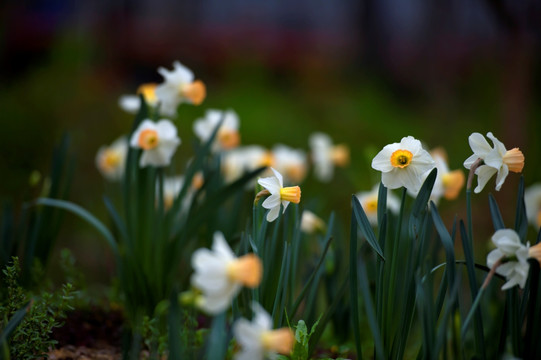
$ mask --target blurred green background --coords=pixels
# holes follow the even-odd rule
[[[338,171],[332,184],[320,184],[311,177],[303,189],[303,200],[321,199],[321,215],[327,217],[332,208],[348,220],[351,193],[370,189],[381,175],[370,168],[371,159],[383,146],[410,135],[422,140],[428,148],[442,146],[447,150],[451,169],[462,168],[462,163],[471,153],[467,139],[470,133],[491,131],[510,148],[519,146],[526,156],[525,177],[526,185],[541,180],[539,163],[541,126],[540,73],[541,6],[539,2],[472,1],[374,0],[333,2],[324,0],[280,1],[232,1],[204,0],[195,2],[139,1],[8,1],[0,5],[0,111],[1,115],[0,170],[0,199],[20,203],[34,197],[40,189],[31,189],[28,180],[33,169],[47,174],[53,147],[65,132],[70,133],[77,164],[70,199],[102,217],[105,213],[101,198],[106,185],[94,165],[96,150],[130,130],[132,117],[117,106],[119,95],[134,93],[140,83],[162,81],[156,70],[160,65],[169,68],[178,59],[207,84],[208,97],[200,107],[181,106],[177,123],[183,143],[176,154],[178,164],[184,164],[191,154],[192,123],[209,108],[233,109],[240,115],[242,144],[260,144],[269,148],[278,143],[308,150],[308,136],[315,131],[328,132],[335,142],[350,144],[352,160],[348,169]],[[100,257],[106,246],[86,225],[68,216],[63,234],[64,245],[77,243],[83,260],[108,263]],[[478,238],[485,241],[491,232],[487,194],[494,188],[493,181],[474,200]],[[511,174],[501,192],[495,194],[507,222],[512,225],[518,175]],[[465,217],[463,194],[455,203],[441,202],[449,224],[454,214]]]

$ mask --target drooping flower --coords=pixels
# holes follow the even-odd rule
[[[102,175],[108,180],[113,181],[117,181],[121,180],[124,173],[126,157],[128,149],[128,142],[126,137],[122,136],[116,140],[109,146],[103,146],[99,149],[95,159],[96,166]]]
[[[254,312],[254,316],[251,322],[242,317],[233,324],[233,330],[234,336],[241,347],[241,351],[234,355],[236,360],[258,360],[268,358],[274,358],[277,353],[287,355],[290,353],[295,343],[295,338],[291,329],[285,327],[276,330],[272,330],[272,320],[269,314],[258,304],[254,303],[252,306]]]
[[[436,148],[430,152],[430,154],[434,160],[437,170],[437,174],[431,195],[430,200],[437,204],[442,197],[448,200],[452,200],[457,197],[465,183],[465,176],[462,170],[458,169],[450,172],[447,160],[447,155],[444,149],[440,148]],[[430,170],[423,175],[422,183],[425,181],[430,172]],[[415,197],[418,195],[418,192],[409,191],[410,194]]]
[[[497,261],[503,258],[503,263],[496,268],[496,273],[506,277],[507,281],[502,287],[502,290],[507,290],[518,284],[523,289],[529,272],[529,264],[527,260],[529,256],[529,244],[522,244],[518,235],[513,229],[500,229],[493,235],[491,240],[495,244],[497,248],[491,251],[487,257],[487,267],[492,268]]]
[[[155,123],[148,119],[145,119],[134,132],[131,138],[130,143],[131,147],[138,148],[143,150],[140,160],[140,166],[144,167],[149,165],[154,166],[168,166],[177,147],[182,142],[177,135],[177,130],[170,120],[163,119]]]
[[[529,221],[532,225],[538,229],[541,227],[541,183],[537,183],[525,189],[524,198],[526,210],[526,214]]]
[[[301,194],[300,186],[283,187],[283,178],[281,174],[273,168],[270,169],[274,172],[274,176],[258,179],[258,183],[266,189],[271,194],[262,204],[263,207],[270,210],[267,215],[267,221],[270,222],[274,221],[278,216],[280,208],[280,205],[283,205],[283,211],[284,213],[290,202],[298,204],[300,202]]]
[[[202,297],[198,303],[202,310],[210,314],[217,314],[226,310],[230,305],[232,300],[239,292],[243,286],[254,288],[260,284],[262,273],[262,264],[260,259],[252,253],[236,258],[221,232],[214,233],[212,250],[202,248],[195,251],[192,257],[192,265],[195,271],[191,278],[191,284],[202,292]]]
[[[307,209],[302,212],[301,223],[301,231],[308,234],[312,234],[318,231],[323,231],[325,228],[325,224],[323,220],[315,214]]]
[[[474,191],[476,193],[480,193],[487,183],[494,174],[497,174],[496,181],[496,190],[499,191],[510,171],[518,173],[522,171],[524,164],[524,155],[517,147],[510,150],[506,150],[505,145],[501,142],[490,132],[486,135],[493,143],[495,147],[491,147],[483,135],[479,133],[472,133],[469,137],[469,143],[474,154],[464,161],[465,168],[470,169],[475,162],[479,159],[483,160],[484,164],[480,166],[475,170],[475,174],[478,175],[478,184]]]
[[[274,166],[285,178],[286,182],[301,183],[304,179],[308,170],[306,153],[302,150],[298,149],[294,149],[280,144],[273,147],[272,154]]]
[[[119,106],[125,111],[131,113],[136,113],[139,111],[141,104],[141,100],[139,95],[143,95],[147,104],[151,107],[157,106],[158,100],[155,92],[157,85],[156,83],[146,83],[139,86],[137,90],[136,95],[124,95],[119,98]]]
[[[155,91],[157,97],[160,104],[160,109],[162,114],[175,117],[178,105],[184,102],[190,103],[194,105],[200,105],[206,96],[206,88],[204,84],[201,80],[196,80],[192,71],[176,60],[173,64],[174,69],[170,71],[165,68],[161,67],[157,70],[164,78],[164,82],[158,86]]]
[[[199,139],[203,142],[206,142],[210,137],[215,129],[223,118],[223,121],[217,133],[212,147],[213,151],[228,150],[232,149],[238,146],[240,142],[239,123],[238,115],[232,110],[223,111],[215,110],[207,110],[204,118],[200,118],[195,121],[193,127],[194,132]]]
[[[387,145],[375,156],[372,162],[372,168],[382,172],[381,182],[389,189],[395,189],[403,186],[412,192],[417,193],[422,185],[423,175],[435,167],[435,162],[427,151],[423,149],[420,141],[410,136],[401,139],[401,143],[395,143]]]
[[[364,192],[360,192],[356,195],[371,225],[376,226],[377,224],[377,209],[378,205],[379,185],[375,185],[371,191]],[[387,194],[387,209],[391,212],[395,214],[399,213],[400,205],[400,201],[392,192],[388,191]]]
[[[312,160],[314,165],[314,171],[316,176],[320,181],[327,182],[332,179],[334,171],[334,166],[344,167],[349,164],[350,157],[349,148],[344,144],[333,145],[331,138],[326,134],[317,132],[311,135],[309,141],[311,149]]]

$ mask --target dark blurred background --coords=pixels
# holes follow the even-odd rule
[[[269,147],[278,142],[308,150],[308,136],[315,131],[328,132],[336,142],[349,143],[352,153],[351,167],[337,174],[334,185],[312,185],[302,196],[315,197],[323,190],[334,200],[327,201],[328,207],[349,211],[350,193],[368,189],[379,180],[379,174],[370,168],[371,157],[385,145],[410,134],[424,141],[428,147],[442,146],[448,150],[451,169],[462,168],[462,163],[471,153],[467,139],[469,133],[491,131],[510,148],[520,146],[526,157],[525,178],[527,184],[540,180],[541,130],[540,82],[541,2],[536,0],[378,0],[350,1],[304,0],[297,1],[273,0],[128,1],[108,0],[80,1],[3,1],[0,16],[0,199],[26,200],[30,195],[28,177],[35,168],[47,174],[52,150],[66,131],[72,136],[72,150],[78,160],[70,199],[98,213],[104,213],[101,197],[105,185],[93,162],[97,149],[130,129],[132,117],[117,106],[118,96],[135,91],[140,83],[162,81],[156,70],[160,65],[169,68],[178,59],[207,84],[208,96],[201,107],[181,106],[178,124],[183,144],[178,151],[179,162],[189,157],[192,122],[209,108],[234,108],[240,116],[243,144],[260,144]],[[518,175],[512,173],[497,197],[511,226]],[[477,207],[488,209],[487,192],[493,190],[493,181],[482,194],[475,197]],[[456,205],[446,204],[449,213],[464,217],[462,195]],[[86,228],[90,239],[96,235]]]

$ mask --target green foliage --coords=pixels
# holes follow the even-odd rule
[[[321,316],[312,326],[309,333],[305,322],[300,319],[295,327],[295,339],[296,341],[294,346],[293,351],[290,357],[293,360],[309,360],[309,342],[310,338],[314,333],[319,323]]]
[[[30,301],[28,313],[11,334],[8,340],[9,355],[13,359],[35,359],[44,355],[50,347],[54,346],[55,341],[50,338],[53,328],[61,326],[67,310],[73,309],[71,305],[74,298],[75,292],[71,284],[63,284],[61,291],[51,292],[43,291],[39,296],[33,297],[26,293],[19,284],[20,270],[18,258],[14,257],[11,264],[3,270],[6,293],[0,307],[0,318],[4,319],[2,327],[6,325],[7,320],[13,316]]]

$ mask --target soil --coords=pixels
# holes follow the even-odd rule
[[[63,327],[55,328],[51,337],[58,342],[56,348],[52,350],[48,353],[49,359],[56,360],[87,360],[91,359],[108,360],[116,360],[122,357],[121,347],[122,325],[124,320],[122,313],[114,310],[108,311],[98,308],[92,308],[83,310],[75,310],[68,313]]]

